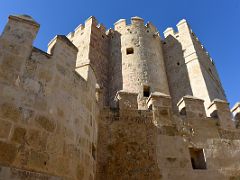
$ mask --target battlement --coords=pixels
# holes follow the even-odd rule
[[[154,33],[155,32],[157,32],[157,28],[150,22],[146,22],[148,23],[144,24],[144,19],[143,19],[140,17],[136,16],[131,18],[131,23],[129,24],[127,24],[127,20],[125,19],[121,19],[114,23],[114,30],[117,31],[122,31],[129,28],[142,28],[146,30],[146,32],[149,32],[150,31]]]
[[[184,27],[189,30],[189,33],[192,39],[194,39],[196,43],[198,43],[201,47],[202,49],[209,58],[210,59],[212,63],[214,63],[212,58],[211,57],[209,53],[204,46],[200,41],[198,37],[195,34],[186,20],[187,19],[183,19],[179,21],[176,26],[177,26],[178,31],[175,31],[173,27],[169,27],[162,33],[164,33],[164,37],[166,38],[170,35],[175,38],[177,39],[181,38],[185,38],[180,36],[182,36],[180,32],[184,31],[184,28],[181,27]]]
[[[177,33],[171,27],[166,29],[164,35],[166,40],[162,41],[156,27],[150,22],[144,25],[144,19],[137,17],[132,17],[129,25],[125,19],[121,19],[114,24],[114,29],[107,29],[92,16],[67,35],[57,35],[49,42],[47,52],[32,46],[40,26],[34,19],[27,15],[11,16],[0,38],[0,179],[6,177],[12,177],[14,167],[22,171],[25,175],[14,174],[14,178],[19,179],[25,178],[32,179],[37,177],[71,179],[115,179],[119,177],[123,179],[173,179],[190,177],[194,179],[221,179],[234,172],[239,172],[239,166],[233,158],[239,157],[240,137],[240,104],[238,103],[230,110],[228,102],[221,93],[221,85],[214,65],[205,59],[209,59],[185,19],[181,20],[177,25]],[[205,165],[200,167],[201,171],[190,170],[200,166],[199,158]]]
[[[67,36],[69,39],[73,39],[74,37],[79,35],[83,35],[85,31],[89,31],[89,28],[95,27],[94,30],[96,29],[98,31],[102,34],[106,34],[106,28],[103,24],[99,23],[98,23],[97,19],[93,16],[91,16],[87,19],[86,19],[84,24],[80,24],[80,25],[76,27],[74,31],[69,33]]]
[[[0,124],[7,123],[10,129],[6,129],[4,137],[0,134],[0,154],[5,154],[6,156],[13,156],[11,160],[5,160],[0,156],[1,168],[3,164],[9,167],[14,167],[22,169],[20,153],[17,149],[28,139],[28,148],[31,149],[31,154],[34,154],[40,158],[29,159],[27,163],[32,162],[24,169],[36,172],[44,176],[45,173],[63,177],[76,180],[78,169],[75,165],[79,163],[79,154],[75,153],[77,149],[83,156],[88,157],[88,164],[84,164],[82,168],[86,177],[92,176],[94,178],[96,166],[96,160],[92,153],[97,143],[97,133],[98,128],[97,119],[99,112],[99,100],[96,96],[96,77],[90,65],[76,68],[76,62],[79,49],[64,35],[57,35],[48,43],[48,51],[46,52],[32,46],[40,25],[29,16],[23,15],[20,16],[10,16],[7,24],[0,38],[0,108]],[[57,172],[61,165],[72,168],[71,170],[67,168],[65,172]],[[66,159],[72,158],[71,162],[66,162],[62,157],[62,151],[66,151]],[[59,163],[53,166],[53,159],[59,159]],[[49,148],[45,148],[38,143],[41,142],[48,145]],[[4,150],[4,146],[11,146],[12,150]],[[76,143],[75,138],[81,138]],[[3,126],[0,126],[0,131],[2,131]],[[21,136],[19,130],[24,133]],[[99,30],[103,27],[99,25]],[[45,154],[43,157],[39,154]]]
[[[178,37],[179,30],[180,31],[182,31],[182,27],[186,27],[189,28],[189,26],[186,20],[184,19],[183,19],[179,21],[176,26],[177,26],[178,31],[176,33],[173,28],[174,27],[168,27],[164,32],[164,37],[166,38],[170,35],[171,35],[176,38]]]

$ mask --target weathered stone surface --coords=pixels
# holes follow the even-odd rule
[[[45,116],[40,115],[36,117],[36,121],[41,127],[47,131],[52,132],[55,130],[56,126],[55,122],[51,119]]]
[[[35,151],[33,149],[30,153],[29,157],[28,166],[33,168],[37,170],[41,170],[46,169],[46,168],[48,164],[49,155],[47,153]]]
[[[26,129],[21,127],[14,127],[13,134],[11,138],[11,141],[18,143],[24,143],[24,142],[26,139]]]
[[[12,164],[16,156],[17,152],[17,146],[13,144],[8,143],[0,141],[0,159],[1,163],[10,165],[11,164]]]
[[[77,28],[67,36],[59,35],[50,40],[47,53],[32,46],[40,25],[27,15],[19,16],[11,16],[0,38],[0,164],[6,167],[0,166],[0,180],[10,179],[17,180],[53,180],[64,179],[68,180],[119,179],[140,179],[167,180],[238,179],[240,175],[240,156],[239,103],[231,110],[234,114],[234,122],[214,64],[190,28],[186,20],[182,20],[177,24],[178,32],[169,27],[164,33],[166,39],[162,40],[155,26],[151,23],[144,24],[144,20],[139,17],[133,17],[128,25],[124,19],[115,22],[114,29],[108,30],[93,17],[88,18],[85,23]],[[209,103],[216,98],[213,102],[209,108]]]
[[[0,138],[1,138],[5,139],[9,137],[10,132],[12,125],[12,123],[7,121],[1,120],[0,121]]]
[[[17,122],[15,121],[19,121],[21,117],[21,113],[20,108],[13,104],[9,103],[4,103],[0,105],[0,117],[8,119]]]
[[[47,174],[39,173],[23,170],[18,169],[14,168],[5,167],[1,166],[0,169],[0,179],[3,180],[21,180],[25,179],[23,180],[62,180],[62,178],[54,176],[49,175]]]

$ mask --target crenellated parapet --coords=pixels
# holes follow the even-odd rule
[[[141,17],[132,17],[129,25],[124,18],[115,23],[114,28],[108,30],[92,16],[66,36],[57,34],[49,43],[47,53],[33,46],[33,42],[38,32],[39,24],[29,16],[24,15],[11,16],[0,38],[0,179],[93,179],[164,179],[186,179],[190,177],[194,179],[220,179],[239,174],[238,151],[240,147],[240,133],[239,129],[240,115],[240,104],[238,103],[230,110],[223,91],[213,63],[196,37],[186,20],[181,20],[177,25],[178,31],[168,27],[164,33],[165,39],[161,40],[156,27],[149,21],[146,25]]]
[[[229,107],[229,103],[228,103],[225,101],[217,99],[214,99],[211,104],[208,108],[208,113],[209,113],[211,117],[218,119],[219,124],[221,128],[226,129],[234,129],[235,127],[233,120],[233,117]]]
[[[186,96],[185,96],[179,101],[177,105],[180,113],[181,115],[185,115],[189,118],[205,118],[206,116],[206,114],[204,104],[204,100],[188,95]]]
[[[71,41],[72,39],[78,37],[76,36],[80,36],[84,34],[84,32],[87,33],[87,31],[93,27],[95,27],[95,30],[99,31],[102,34],[106,34],[106,28],[103,24],[99,23],[98,23],[97,19],[93,16],[91,16],[87,19],[86,19],[84,24],[80,24],[76,27],[74,31],[69,33],[67,36]]]
[[[30,17],[25,15],[20,16],[10,16],[7,24],[0,38],[0,133],[0,165],[9,168],[14,167],[28,173],[28,177],[47,177],[50,173],[54,178],[61,177],[69,179],[75,179],[79,178],[79,170],[85,173],[80,177],[84,179],[94,178],[96,166],[96,151],[99,109],[98,106],[99,100],[96,96],[96,76],[91,65],[85,65],[82,69],[76,68],[76,61],[79,50],[65,35],[58,35],[48,44],[48,53],[32,46],[40,25]]]
[[[80,24],[75,30],[74,32],[69,33],[68,37],[71,42],[78,48],[78,53],[76,62],[76,66],[79,72],[83,71],[82,75],[86,74],[86,67],[91,67],[91,69],[94,73],[96,77],[96,80],[98,84],[103,91],[103,104],[106,105],[108,104],[108,91],[107,89],[108,85],[108,81],[109,47],[109,39],[108,34],[104,25],[99,23],[93,15],[85,21],[84,25]]]
[[[128,92],[121,90],[122,91],[118,91],[116,95],[116,99],[118,102],[118,106],[120,110],[137,110],[138,108],[137,98],[138,94],[134,93]]]
[[[153,92],[155,93],[151,93],[151,94],[147,101],[147,105],[149,109],[153,111],[153,123],[157,126],[171,126],[172,124],[172,107],[171,98],[169,95],[157,92]]]
[[[128,33],[132,34],[137,33],[141,33],[138,31],[134,31],[134,29],[138,29],[141,30],[142,33],[146,33],[146,34],[151,32],[152,33],[157,33],[153,35],[156,37],[160,35],[159,34],[156,27],[150,22],[147,22],[147,24],[144,24],[144,19],[143,19],[140,17],[138,17],[136,16],[131,18],[131,23],[129,24],[127,24],[127,20],[125,19],[121,19],[114,23],[114,30],[124,34],[127,29]]]

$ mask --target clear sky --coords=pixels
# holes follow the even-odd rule
[[[89,16],[93,15],[108,28],[113,27],[113,23],[121,18],[125,18],[129,20],[133,16],[139,16],[145,19],[145,21],[151,21],[158,29],[161,34],[167,27],[171,26],[175,28],[178,21],[184,18],[190,23],[191,27],[202,43],[209,52],[211,56],[214,60],[216,65],[224,88],[228,99],[232,107],[237,101],[240,101],[240,0],[151,0],[77,0],[0,0],[0,31],[1,33],[10,14],[27,14],[32,16],[35,20],[41,24],[41,27],[34,45],[41,49],[46,50],[48,42],[57,34],[64,34],[66,35],[81,23],[83,23]]]

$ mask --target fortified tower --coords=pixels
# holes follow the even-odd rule
[[[173,28],[167,28],[164,34],[165,38],[164,43],[164,49],[166,69],[168,77],[168,81],[170,89],[170,93],[172,97],[174,106],[176,105],[180,98],[185,95],[189,94],[199,98],[204,99],[205,110],[207,110],[212,100],[217,99],[226,100],[225,94],[220,81],[216,68],[212,59],[208,53],[195,35],[192,31],[185,19],[182,19],[177,25],[178,32],[174,32]],[[176,109],[176,106],[173,107]]]
[[[230,110],[213,61],[196,37],[185,20],[181,20],[177,25],[178,32],[174,32],[173,28],[168,28],[164,33],[165,39],[161,39],[157,30],[151,23],[144,24],[144,20],[138,17],[131,18],[131,23],[127,24],[125,19],[121,19],[114,24],[114,29],[108,30],[93,17],[88,18],[84,25],[80,25],[71,33],[66,36],[62,35],[55,36],[48,45],[47,53],[32,46],[40,25],[28,15],[19,16],[9,16],[9,20],[0,38],[0,179],[7,179],[20,180],[24,179],[73,180],[137,179],[170,180],[198,180],[207,179],[230,180],[240,179],[240,106],[239,102]]]
[[[110,63],[111,61],[110,74],[110,97],[111,101],[119,90],[138,94],[138,105],[140,109],[146,107],[146,100],[152,92],[159,92],[169,94],[168,86],[165,68],[161,40],[159,34],[154,26],[150,23],[144,24],[144,20],[139,17],[131,17],[131,24],[127,25],[125,19],[120,20],[114,24],[114,30],[110,31],[111,39],[110,37],[111,50]]]
[[[91,16],[86,20],[84,25],[81,24],[76,28],[74,32],[69,33],[67,37],[70,39],[75,46],[79,49],[77,58],[76,63],[76,68],[79,73],[84,76],[86,70],[89,68],[93,69],[96,76],[98,85],[97,85],[100,89],[102,93],[103,102],[102,102],[105,106],[108,105],[108,78],[109,72],[108,74],[109,52],[109,42],[108,37],[106,34],[106,29],[103,25],[98,23],[95,17]]]

